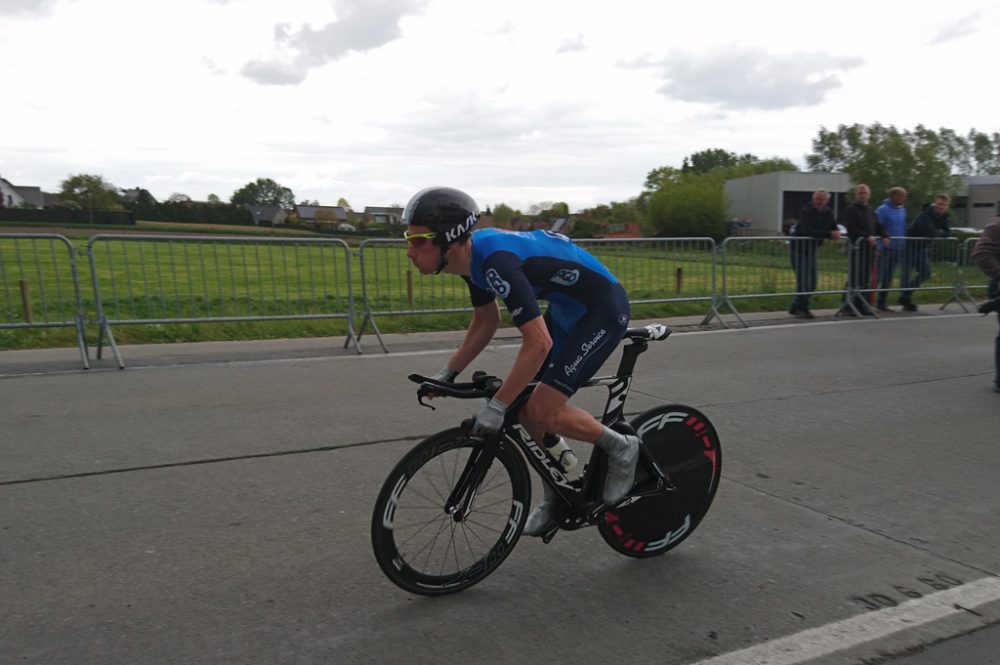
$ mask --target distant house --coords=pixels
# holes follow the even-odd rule
[[[284,209],[278,206],[262,205],[250,205],[248,207],[254,220],[255,226],[260,224],[274,226],[284,224],[288,216],[288,212]]]
[[[297,205],[294,212],[298,217],[301,222],[309,224],[314,223],[347,223],[350,218],[349,212],[344,207],[340,206]]]
[[[599,231],[594,234],[594,238],[641,238],[641,232],[638,224],[634,223],[627,223],[625,224],[612,224]]]
[[[127,205],[139,203],[153,204],[157,203],[156,199],[147,191],[141,188],[131,188],[122,190],[121,197],[123,202]],[[143,195],[145,192],[145,198]],[[144,201],[141,199],[147,199]]]
[[[386,207],[366,206],[362,215],[363,220],[370,224],[376,224],[399,225],[402,221],[403,208],[399,207]]]
[[[13,184],[4,178],[0,177],[0,207],[19,207],[32,206],[42,208],[44,203],[43,195],[39,187],[20,187]]]

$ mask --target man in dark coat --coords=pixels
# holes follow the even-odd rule
[[[874,315],[870,305],[871,290],[874,281],[872,273],[874,262],[876,244],[881,241],[883,247],[888,246],[890,238],[869,204],[871,193],[870,189],[865,183],[856,186],[854,201],[844,210],[843,225],[846,229],[851,248],[851,261],[849,273],[849,285],[853,298],[854,307],[860,313],[867,316]],[[854,316],[855,310],[845,306],[841,313]]]
[[[841,236],[832,211],[827,205],[830,197],[826,190],[820,189],[814,192],[811,203],[806,205],[802,210],[790,241],[790,257],[796,280],[796,294],[789,309],[789,313],[800,318],[811,319],[815,317],[809,309],[809,300],[811,293],[815,291],[818,279],[816,251],[824,239],[838,240]]]

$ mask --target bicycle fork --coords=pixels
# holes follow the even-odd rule
[[[458,481],[455,485],[444,506],[444,510],[456,522],[464,521],[471,513],[480,488],[496,456],[500,438],[499,433],[483,441],[482,445],[473,448]]]

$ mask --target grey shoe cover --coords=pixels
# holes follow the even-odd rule
[[[604,502],[610,505],[616,504],[624,498],[632,488],[635,477],[635,471],[639,456],[639,438],[631,435],[625,435],[627,446],[613,452],[608,452],[608,471],[604,487],[603,498]]]
[[[556,525],[558,511],[557,510],[557,498],[554,492],[547,484],[543,484],[543,499],[531,514],[526,521],[522,534],[524,535],[540,537],[550,530]]]

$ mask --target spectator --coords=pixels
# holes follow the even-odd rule
[[[809,297],[816,288],[818,276],[816,253],[823,240],[829,238],[837,241],[840,236],[833,213],[827,205],[830,197],[826,190],[820,189],[814,192],[811,203],[806,205],[801,211],[798,222],[792,230],[791,235],[795,237],[791,240],[790,251],[791,264],[795,272],[796,284],[796,294],[789,309],[789,314],[806,319],[815,318],[809,308]]]
[[[876,249],[879,253],[879,289],[876,308],[884,313],[894,311],[886,305],[888,292],[892,287],[892,281],[896,268],[899,263],[906,244],[906,211],[904,206],[907,198],[907,191],[900,187],[895,187],[889,190],[889,196],[875,211],[878,220],[883,226],[886,232],[891,238],[889,245],[881,247],[876,243]],[[901,283],[901,288],[906,285]]]
[[[990,298],[1000,298],[1000,217],[994,217],[985,227],[972,252],[972,261],[978,267],[990,278],[988,293]],[[994,379],[994,390],[1000,393],[1000,333],[995,340],[995,363],[996,373]]]
[[[875,249],[879,236],[883,246],[888,246],[890,239],[883,226],[869,205],[870,195],[870,188],[863,183],[856,186],[854,200],[845,210],[843,221],[852,249],[854,259],[851,264],[849,276],[849,289],[853,294],[854,307],[863,315],[870,316],[874,314],[870,306],[871,287],[876,280],[872,279],[872,269],[874,265]],[[847,306],[842,310],[843,314],[854,316],[855,312]],[[862,238],[864,242],[858,243]]]
[[[915,312],[919,307],[912,302],[912,292],[931,277],[931,252],[933,244],[929,240],[935,238],[945,238],[950,236],[949,217],[950,196],[946,194],[938,194],[932,203],[925,204],[922,210],[907,228],[908,241],[904,257],[904,265],[901,274],[901,285],[906,287],[901,292],[899,301],[905,311]]]

